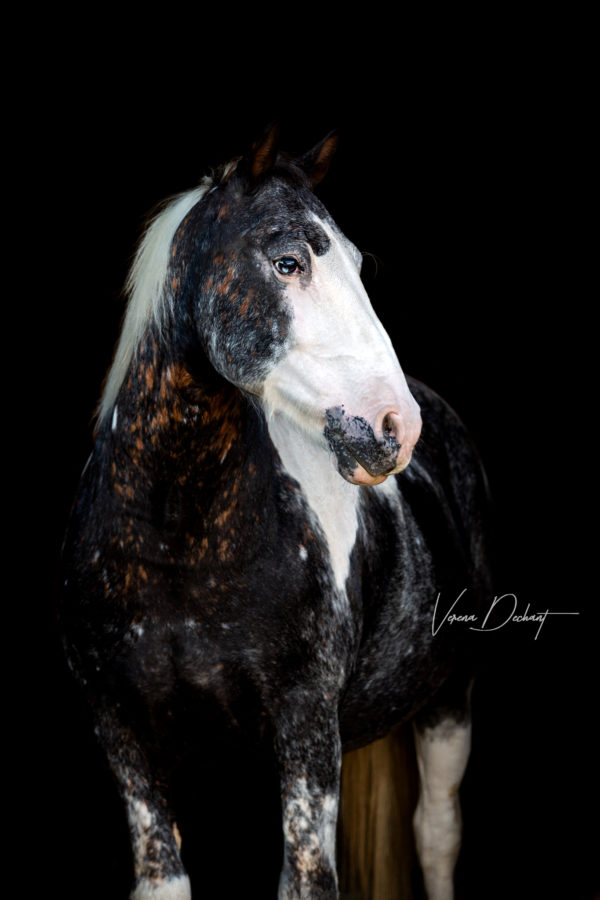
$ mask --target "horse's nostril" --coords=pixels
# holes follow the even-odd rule
[[[384,435],[395,435],[394,426],[390,416],[386,415],[383,422],[383,429]]]
[[[399,445],[401,444],[402,432],[402,422],[396,411],[387,409],[382,411],[377,418],[375,429],[376,439],[388,442],[393,439]]]

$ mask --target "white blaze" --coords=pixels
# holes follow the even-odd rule
[[[376,315],[360,278],[359,267],[360,254],[350,242],[327,223],[318,221],[330,240],[329,250],[321,256],[311,255],[311,277],[290,278],[286,288],[286,296],[293,313],[292,337],[290,351],[274,368],[265,381],[263,395],[267,409],[285,409],[288,416],[306,429],[322,431],[325,409],[343,406],[346,415],[362,417],[372,425],[379,411],[385,407],[396,409],[401,416],[411,422],[418,417],[418,407],[410,393],[389,337]]]
[[[418,406],[411,396],[390,339],[375,313],[360,278],[360,254],[351,242],[325,222],[317,220],[331,242],[327,252],[320,256],[311,255],[311,275],[291,277],[285,281],[285,294],[293,315],[289,352],[266,377],[262,393],[271,438],[287,471],[296,479],[327,540],[330,560],[338,595],[337,602],[343,607],[346,598],[344,590],[358,527],[359,491],[339,474],[323,432],[326,409],[342,407],[348,416],[360,416],[372,425],[381,409],[394,409],[410,423],[420,422]]]

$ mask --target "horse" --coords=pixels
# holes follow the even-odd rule
[[[271,127],[246,152],[211,172],[197,187],[168,200],[153,217],[139,244],[127,283],[128,304],[97,412],[93,449],[82,475],[63,545],[60,614],[65,655],[92,713],[93,726],[124,803],[131,838],[134,878],[131,900],[191,900],[191,883],[181,858],[181,837],[170,799],[170,777],[177,760],[193,749],[193,721],[205,742],[235,740],[242,747],[266,747],[272,756],[280,791],[282,850],[277,889],[279,900],[337,898],[336,841],[342,754],[375,741],[399,723],[413,722],[420,785],[414,820],[416,846],[428,900],[447,900],[453,896],[453,873],[462,838],[458,789],[470,754],[472,665],[470,650],[451,628],[431,628],[435,603],[468,589],[473,605],[490,590],[488,485],[477,451],[457,415],[434,391],[403,373],[389,336],[376,315],[360,277],[362,254],[338,227],[315,193],[337,148],[336,132],[299,157],[280,151],[277,129]]]

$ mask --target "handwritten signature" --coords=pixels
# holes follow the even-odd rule
[[[488,632],[497,631],[510,623],[539,623],[533,640],[537,639],[548,617],[562,615],[579,615],[579,612],[561,612],[546,610],[535,612],[530,612],[531,604],[528,604],[524,612],[518,612],[519,602],[517,596],[512,593],[507,593],[494,597],[488,609],[483,618],[472,613],[465,613],[455,612],[458,604],[467,592],[466,587],[458,596],[440,619],[439,607],[442,593],[438,593],[433,613],[432,624],[432,635],[436,635],[444,625],[452,625],[458,623],[467,624],[471,631]],[[471,623],[481,623],[476,625]]]

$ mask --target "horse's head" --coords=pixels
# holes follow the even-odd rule
[[[227,379],[260,399],[268,415],[283,415],[334,452],[340,474],[353,484],[374,485],[407,466],[421,429],[419,409],[410,393],[389,337],[374,312],[360,277],[361,255],[357,248],[342,234],[312,190],[325,173],[337,139],[331,135],[304,157],[292,161],[277,153],[274,131],[270,131],[248,156],[240,160],[202,200],[202,221],[194,228],[197,264],[189,263],[191,247],[179,257],[189,260],[183,275],[188,293],[192,291],[196,331],[213,366]],[[174,244],[176,254],[190,231],[184,221]]]

